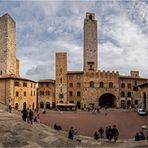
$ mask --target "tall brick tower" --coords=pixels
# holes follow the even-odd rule
[[[83,51],[84,55],[84,71],[92,70],[96,71],[97,69],[97,20],[95,20],[95,13],[91,13],[87,12],[86,15],[86,17],[84,21],[84,53]]]
[[[16,75],[16,24],[15,22],[9,14],[8,13],[0,17],[0,76],[9,75]]]
[[[56,104],[61,103],[59,104],[63,103],[63,104],[67,102],[67,53],[61,52],[63,53],[56,53]]]

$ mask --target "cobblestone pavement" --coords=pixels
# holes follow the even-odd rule
[[[53,127],[54,123],[60,124],[66,132],[67,131],[68,131],[71,126],[73,126],[83,135],[92,137],[95,131],[99,129],[101,127],[105,129],[105,127],[111,125],[111,126],[115,124],[118,128],[120,133],[119,138],[122,139],[132,139],[137,131],[138,133],[140,129],[141,131],[141,126],[145,125],[148,126],[148,115],[146,116],[140,116],[135,112],[130,110],[114,109],[108,109],[107,112],[103,109],[100,110],[102,111],[98,114],[94,114],[91,112],[86,112],[78,111],[77,113],[73,112],[63,111],[62,113],[55,111],[50,111],[45,114],[40,114],[42,122],[47,125]]]
[[[89,137],[83,136],[77,136],[77,139],[81,140],[80,142],[75,140],[71,141],[72,140],[67,139],[67,133],[62,131],[56,131],[53,129],[42,124],[34,124],[32,125],[22,121],[21,116],[21,114],[17,113],[9,113],[0,107],[0,148],[9,147],[15,147],[30,148],[37,147],[35,148],[46,147],[109,147],[118,147],[122,148],[129,147],[148,147],[148,141],[142,141],[138,142],[127,140],[120,140],[116,143],[112,142],[107,142],[106,140],[102,140],[96,141]]]

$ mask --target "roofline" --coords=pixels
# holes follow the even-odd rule
[[[126,76],[121,76],[120,74],[119,78],[130,79],[139,79],[148,80],[147,78],[136,77]]]
[[[139,85],[140,88],[147,86],[148,86],[148,82],[144,83]]]
[[[38,82],[32,80],[20,77],[8,76],[3,76],[5,77],[0,77],[0,81],[2,79],[12,79],[19,80],[30,81],[36,83]]]
[[[55,80],[51,79],[41,79],[43,80],[39,80],[38,83],[42,83],[47,82],[55,83]]]
[[[84,72],[82,71],[68,71],[67,74],[84,74]]]

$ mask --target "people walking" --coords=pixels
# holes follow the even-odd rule
[[[116,129],[116,125],[113,125],[112,131],[112,135],[114,139],[114,143],[115,142],[118,140],[119,132],[117,128]]]
[[[74,139],[74,131],[73,127],[71,127],[68,133],[68,138],[72,140]]]
[[[29,118],[30,114],[29,116],[30,111],[28,107],[27,112],[27,122],[28,124],[30,120],[30,116]]]
[[[111,141],[113,137],[112,129],[110,125],[107,131],[107,136],[109,141]]]
[[[101,128],[99,129],[100,137],[101,138],[103,138],[104,130],[105,129]]]
[[[30,108],[29,117],[31,124],[33,124],[32,120],[33,122],[33,112]]]
[[[13,106],[9,105],[9,110],[10,114],[12,111],[12,107]]]
[[[25,106],[21,112],[22,112],[22,117],[23,121],[27,122],[26,121],[27,115],[27,108],[26,110]]]
[[[99,138],[99,131],[96,131],[94,134],[94,139],[98,140]]]

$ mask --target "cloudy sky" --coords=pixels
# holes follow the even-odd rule
[[[23,1],[0,1],[0,16],[7,12],[15,19],[17,26],[17,56],[20,60],[21,64],[21,76],[38,81],[40,79],[50,79],[55,78],[55,52],[63,51],[68,53],[68,70],[83,70],[83,23],[86,12],[92,12],[96,13],[96,18],[98,21],[98,50],[99,54],[98,61],[98,69],[105,70],[118,71],[122,74],[129,74],[130,70],[139,70],[141,76],[148,77],[148,0],[132,1],[116,1],[118,0],[108,1],[100,1]]]

